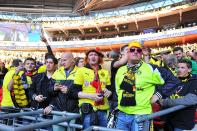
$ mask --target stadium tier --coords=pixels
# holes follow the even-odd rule
[[[47,39],[52,47],[55,51],[66,51],[70,50],[72,51],[81,52],[95,46],[99,47],[103,50],[110,50],[116,48],[118,48],[122,45],[132,40],[143,41],[145,46],[153,47],[157,47],[169,45],[175,45],[180,44],[191,43],[196,42],[196,32],[197,18],[193,14],[197,14],[197,3],[195,2],[181,1],[181,0],[173,2],[169,0],[167,1],[163,1],[161,0],[157,1],[153,1],[145,3],[141,3],[133,4],[126,6],[118,8],[122,15],[118,14],[114,16],[112,15],[104,15],[114,10],[112,9],[90,11],[90,16],[77,16],[70,19],[62,19],[66,17],[62,17],[60,21],[57,17],[57,21],[46,21],[35,23],[31,23],[5,22],[1,23],[0,32],[0,43],[1,49],[8,50],[46,50],[44,44],[40,40],[41,30],[43,31]],[[136,12],[130,12],[131,8],[136,9]],[[148,8],[151,4],[155,8]],[[143,8],[145,10],[139,10]],[[126,10],[128,12],[124,14]],[[119,4],[122,5],[121,1]],[[101,18],[101,13],[103,15]],[[3,18],[6,20],[6,17]],[[101,12],[104,11],[105,13]]]
[[[197,26],[193,26],[195,27],[189,27],[181,29],[170,30],[157,33],[149,33],[140,35],[130,36],[111,38],[100,39],[88,40],[83,40],[63,41],[53,41],[49,42],[49,43],[54,50],[55,51],[71,51],[82,52],[90,48],[97,47],[98,47],[103,50],[108,51],[112,49],[116,49],[123,45],[128,43],[131,41],[139,41],[143,42],[145,46],[150,47],[155,47],[170,46],[168,45],[174,46],[182,44],[191,43],[197,42]],[[1,49],[8,50],[38,50],[42,51],[46,50],[45,44],[41,42],[27,42],[5,41],[1,41],[0,44]]]

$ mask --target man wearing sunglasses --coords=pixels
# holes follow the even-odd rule
[[[135,121],[136,116],[140,115],[144,115],[151,114],[152,110],[151,103],[155,103],[158,99],[159,101],[160,94],[154,93],[155,91],[155,86],[158,85],[163,85],[164,81],[159,72],[158,69],[142,61],[142,47],[140,42],[132,42],[128,44],[129,50],[127,54],[128,56],[128,60],[127,65],[120,67],[116,75],[116,90],[118,97],[118,110],[119,108],[120,112],[118,115],[117,126],[116,126],[118,129],[130,131],[137,131],[146,130],[148,131],[150,129],[143,129],[144,126],[149,127],[150,123],[148,122],[142,123],[138,123],[138,125]]]

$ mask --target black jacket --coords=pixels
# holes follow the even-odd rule
[[[52,97],[51,99],[52,96],[50,96],[48,91],[49,87],[49,86],[51,79],[47,79],[49,78],[47,77],[45,71],[44,73],[40,73],[35,75],[32,79],[32,83],[29,90],[29,93],[31,101],[31,107],[38,108],[44,108],[48,106],[51,101]],[[42,95],[47,98],[43,101],[44,102],[39,103],[36,101],[35,100],[35,96],[37,95]]]
[[[174,93],[177,83],[178,85],[181,81],[176,77],[175,77],[171,71],[162,67],[159,67],[155,65],[150,65],[154,68],[153,69],[157,68],[161,75],[161,76],[163,79],[165,83],[164,85],[160,85],[156,86],[156,92],[159,92],[163,99],[164,98],[169,97],[170,95]]]
[[[163,101],[164,105],[169,107],[171,106],[184,105],[188,106],[188,107],[170,114],[168,116],[168,125],[170,125],[174,128],[179,128],[185,130],[190,130],[194,127],[195,123],[195,116],[196,108],[197,100],[196,102],[197,96],[197,79],[193,77],[192,77],[186,82],[182,82],[182,83],[177,85],[177,89],[175,93],[169,97],[172,99],[167,99]]]
[[[49,91],[50,93],[53,97],[53,99],[50,104],[53,106],[54,110],[61,111],[65,111],[74,113],[78,113],[79,111],[78,103],[78,99],[74,97],[72,93],[71,94],[70,89],[69,90],[67,94],[65,94],[60,91],[54,91],[54,88],[55,80],[52,80],[50,84]],[[67,88],[72,88],[71,87],[71,86],[73,82],[73,80],[65,80],[61,81],[63,85],[70,86]]]

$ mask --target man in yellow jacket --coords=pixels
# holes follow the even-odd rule
[[[53,97],[51,102],[49,106],[44,109],[45,114],[51,113],[52,109],[58,111],[65,111],[75,113],[79,113],[78,103],[78,99],[72,97],[72,94],[70,93],[70,89],[73,83],[74,79],[75,75],[76,77],[76,72],[78,68],[75,64],[74,57],[72,53],[70,52],[66,52],[61,55],[61,62],[63,66],[61,67],[57,70],[55,72],[52,76],[52,81],[50,85],[48,90],[49,92]],[[65,130],[65,127],[62,127],[57,125],[53,125],[53,130],[56,131],[61,131]],[[59,116],[53,116],[54,119],[59,118]]]
[[[145,127],[148,127],[150,123],[148,122],[142,123],[138,123],[138,125],[135,121],[136,116],[140,115],[144,115],[152,113],[152,110],[151,103],[155,103],[159,99],[160,95],[161,94],[157,93],[154,96],[155,90],[155,85],[160,85],[164,84],[164,80],[163,79],[160,75],[160,73],[157,68],[154,69],[151,65],[146,63],[142,61],[142,48],[141,43],[137,42],[132,42],[128,44],[129,50],[127,54],[128,56],[128,61],[127,65],[121,67],[117,72],[115,81],[116,83],[116,90],[118,97],[118,110],[119,108],[120,112],[118,115],[117,126],[116,126],[118,129],[130,131],[139,131],[144,130],[148,131],[150,129],[143,129],[143,125],[148,125]]]
[[[79,106],[81,110],[82,116],[83,129],[84,128],[86,128],[92,125],[97,125],[106,127],[107,125],[107,111],[109,108],[108,98],[110,97],[112,93],[110,90],[110,78],[109,74],[107,70],[101,68],[100,64],[102,63],[103,59],[103,54],[99,51],[96,49],[90,49],[86,54],[85,63],[86,63],[85,67],[79,68],[76,74],[76,76],[74,80],[73,93],[75,97],[79,98]]]

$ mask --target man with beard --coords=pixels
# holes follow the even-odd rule
[[[97,49],[90,49],[90,50],[86,52],[85,63],[85,67],[79,68],[76,74],[76,76],[74,80],[74,84],[72,89],[73,95],[74,96],[79,99],[79,106],[81,110],[83,127],[84,129],[91,126],[92,125],[97,125],[105,127],[107,126],[107,110],[109,110],[109,106],[108,99],[111,95],[112,93],[110,87],[110,78],[109,74],[107,70],[101,68],[101,65],[103,61],[103,54]]]

